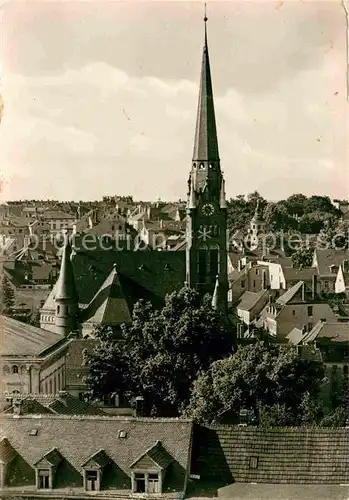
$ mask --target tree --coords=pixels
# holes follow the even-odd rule
[[[303,215],[305,210],[306,210],[307,197],[305,195],[301,194],[294,194],[285,200],[285,204],[288,210],[292,215],[301,216]]]
[[[194,385],[189,405],[184,413],[199,422],[211,423],[217,421],[224,412],[231,411],[236,417],[241,409],[246,409],[262,415],[265,424],[269,411],[269,418],[284,425],[297,425],[307,419],[310,412],[310,406],[316,407],[321,383],[324,373],[322,363],[300,359],[296,349],[288,346],[272,345],[268,346],[260,342],[256,344],[239,347],[234,355],[213,363],[209,370],[202,373]]]
[[[292,257],[293,266],[297,268],[306,267],[311,267],[313,260],[313,258],[314,250],[310,248],[300,248],[292,254],[291,259]]]
[[[1,302],[2,314],[6,315],[7,316],[11,316],[13,312],[13,310],[15,303],[15,293],[7,277],[4,274],[2,281],[1,298]]]
[[[174,292],[166,297],[165,306],[159,311],[154,310],[150,304],[140,300],[135,306],[131,324],[122,326],[121,338],[110,328],[98,330],[95,335],[101,340],[94,352],[86,355],[86,362],[89,368],[89,375],[87,381],[92,397],[102,397],[116,392],[123,394],[131,403],[139,394],[144,397],[146,410],[152,415],[165,416],[178,416],[189,401],[191,387],[200,372],[208,369],[212,362],[232,352],[233,340],[220,314],[212,308],[208,296],[202,301],[198,293],[184,286],[179,292]]]

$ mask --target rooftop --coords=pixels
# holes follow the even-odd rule
[[[0,336],[0,356],[11,356],[15,355],[20,356],[37,356],[43,351],[61,341],[64,337],[60,334],[38,328],[5,316],[0,316],[1,327]]]

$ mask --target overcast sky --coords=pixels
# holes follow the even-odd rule
[[[26,198],[99,199],[104,195],[131,194],[137,199],[176,199],[185,196],[192,154],[203,40],[203,2],[105,2],[99,0],[95,2],[8,2],[1,8],[1,92],[4,103],[3,116],[0,129],[0,164],[2,179],[2,199]],[[257,190],[268,199],[279,199],[296,192],[348,197],[348,130],[346,92],[346,27],[344,11],[339,1],[288,1],[282,2],[208,1],[208,36],[221,162],[225,177],[228,197]]]

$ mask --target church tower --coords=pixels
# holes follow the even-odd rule
[[[60,272],[56,287],[55,298],[55,331],[64,335],[67,335],[73,331],[77,326],[78,304],[78,297],[76,289],[72,263],[71,260],[71,253],[72,249],[69,237],[66,233],[64,236],[65,239],[62,254],[61,265]]]
[[[258,248],[259,244],[260,244],[259,240],[261,236],[265,233],[266,227],[266,223],[264,220],[260,211],[259,199],[257,199],[256,207],[254,215],[250,223],[250,248],[252,251]]]
[[[227,216],[224,181],[220,167],[212,85],[207,39],[207,18],[205,14],[205,36],[202,61],[201,76],[198,107],[192,164],[188,185],[187,213],[186,256],[186,279],[189,286],[196,289],[203,294],[208,293],[213,296],[215,291],[215,304],[221,310],[226,311],[227,305],[228,280],[227,273]]]

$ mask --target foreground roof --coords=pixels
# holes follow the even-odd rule
[[[349,428],[271,428],[251,427],[241,428],[236,426],[220,425],[205,430],[200,436],[200,450],[199,467],[197,471],[203,479],[223,480],[227,482],[303,484],[349,484]]]
[[[57,449],[63,458],[70,463],[73,468],[79,471],[84,464],[99,451],[103,450],[114,463],[128,475],[131,470],[131,466],[141,455],[149,450],[159,441],[171,456],[183,469],[187,470],[189,465],[192,428],[192,421],[188,419],[159,419],[86,416],[73,417],[67,416],[39,416],[31,417],[27,416],[11,417],[3,415],[0,431],[0,440],[6,437],[8,442],[21,457],[32,467],[46,455],[51,449]],[[119,431],[124,431],[127,437],[119,437]],[[36,436],[33,430],[37,430]]]

